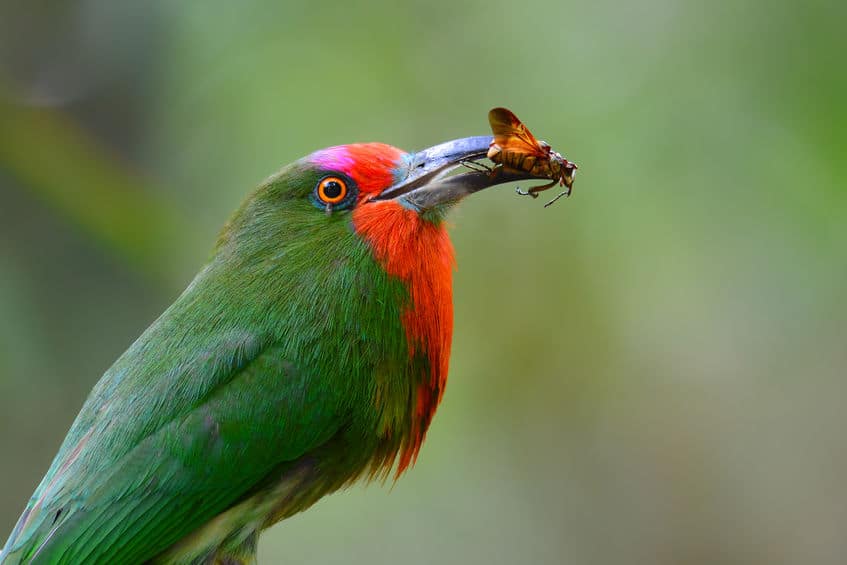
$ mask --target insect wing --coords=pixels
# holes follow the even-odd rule
[[[520,120],[508,109],[500,107],[492,109],[489,113],[489,121],[494,137],[494,143],[498,145],[505,151],[512,151],[540,156],[545,154],[540,148],[539,142]]]

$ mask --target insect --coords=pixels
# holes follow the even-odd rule
[[[529,188],[526,192],[516,188],[518,194],[531,196],[536,199],[539,193],[556,185],[565,186],[566,190],[545,205],[546,208],[563,196],[570,196],[577,165],[569,161],[556,151],[546,142],[537,140],[524,124],[508,109],[500,107],[491,110],[488,117],[494,137],[487,154],[488,159],[500,166],[495,168],[492,174],[496,174],[503,169],[510,172],[526,173],[532,176],[551,179],[550,183]]]

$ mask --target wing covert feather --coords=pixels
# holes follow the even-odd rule
[[[230,374],[216,378],[217,385],[182,412],[177,412],[105,468],[78,467],[86,452],[103,453],[103,449],[113,449],[114,433],[91,433],[72,463],[60,462],[57,471],[21,521],[29,522],[16,530],[6,549],[25,558],[29,553],[35,563],[85,563],[137,561],[150,558],[230,506],[280,462],[295,459],[330,438],[339,426],[340,401],[335,410],[317,380],[287,363],[280,347],[253,347],[246,348],[256,353],[253,359],[216,349],[218,367],[222,356],[239,362],[230,364]],[[106,402],[114,403],[112,409],[127,409],[133,398],[116,392]],[[94,429],[109,428],[102,415],[88,420]],[[200,354],[194,363],[208,364],[210,355]],[[182,367],[188,379],[196,366],[189,363]],[[313,410],[317,402],[326,409]]]

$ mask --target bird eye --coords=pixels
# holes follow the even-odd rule
[[[337,177],[326,177],[319,182],[316,189],[316,193],[319,200],[326,204],[337,204],[341,202],[347,197],[348,191],[347,183],[344,179]]]

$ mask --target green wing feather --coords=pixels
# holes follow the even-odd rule
[[[401,426],[386,398],[382,410],[373,410],[374,386],[374,370],[393,375],[401,385],[409,357],[400,315],[408,296],[402,283],[389,278],[375,262],[367,246],[354,236],[343,213],[327,218],[299,194],[282,208],[284,183],[271,181],[243,205],[221,237],[214,257],[176,302],[121,356],[96,385],[0,555],[0,563],[133,563],[152,559],[221,515],[250,502],[256,491],[269,485],[282,467],[317,450],[324,456],[335,457],[333,438],[338,433],[363,442],[340,451],[370,457],[374,450],[373,430]],[[363,471],[364,462],[342,460],[322,468],[341,467],[332,479],[321,478],[320,493],[297,493],[305,506]],[[400,386],[393,393],[399,403],[408,403],[409,392]],[[274,507],[270,519],[291,511]],[[299,185],[315,186],[311,176]],[[393,451],[382,457],[390,462]]]
[[[151,558],[233,504],[282,462],[292,461],[329,440],[342,424],[345,388],[331,385],[334,380],[319,378],[320,362],[303,371],[289,362],[291,344],[273,335],[228,326],[216,308],[197,308],[193,299],[200,283],[196,283],[122,356],[100,381],[78,417],[60,451],[6,545],[3,562],[63,563],[136,562]]]
[[[163,416],[145,426],[146,433],[138,435],[133,404],[136,390],[135,379],[120,380],[121,370],[111,373],[101,383],[100,402],[88,402],[53,467],[31,502],[6,550],[37,563],[91,563],[106,559],[110,562],[132,562],[151,558],[229,506],[282,461],[293,460],[332,437],[339,420],[331,409],[313,411],[308,398],[319,395],[325,404],[325,393],[285,361],[280,346],[265,346],[260,338],[246,334],[229,341],[227,350],[216,344],[155,382],[157,404],[179,406],[172,396],[185,380],[197,380],[196,371],[213,370],[199,390],[181,391],[194,398],[181,409],[164,410]]]

